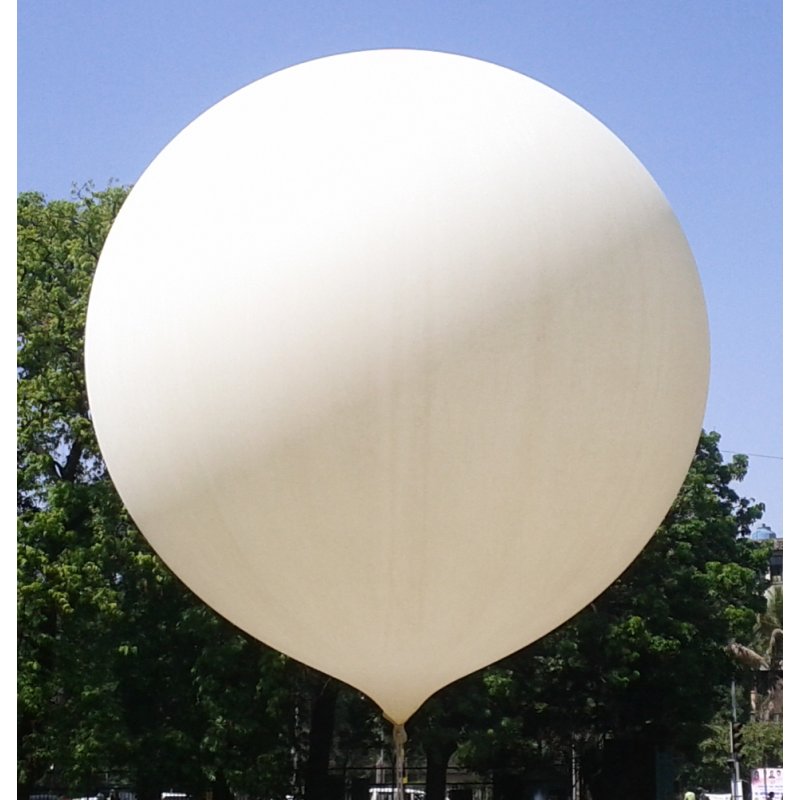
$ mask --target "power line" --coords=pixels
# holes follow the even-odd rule
[[[749,457],[768,458],[768,459],[783,460],[782,456],[769,455],[748,453],[740,453],[739,451],[727,450],[720,450],[720,452],[741,455],[745,455]]]

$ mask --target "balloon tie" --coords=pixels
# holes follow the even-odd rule
[[[407,740],[407,735],[403,724],[397,724],[393,723],[393,736],[395,747],[395,753],[396,767],[395,771],[396,779],[396,800],[404,800],[404,783],[403,779],[404,759],[404,745]]]

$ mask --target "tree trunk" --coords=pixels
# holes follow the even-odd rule
[[[305,773],[305,800],[328,800],[328,768],[333,740],[336,703],[339,692],[339,683],[328,678],[322,686],[312,705],[309,735],[309,749]]]
[[[29,780],[25,782],[18,782],[17,796],[17,800],[28,800],[34,788],[34,780]]]
[[[493,775],[492,789],[495,800],[522,800],[523,796],[523,782],[522,777],[518,775],[508,774],[503,770],[496,770]]]
[[[235,800],[235,795],[224,778],[222,778],[214,784],[212,791],[212,800]]]
[[[607,740],[601,752],[594,751],[594,768],[587,782],[593,800],[616,800],[621,797],[640,798],[650,798],[656,795],[656,768],[655,745],[649,741],[636,739]]]
[[[425,795],[426,800],[445,800],[447,784],[447,771],[449,760],[456,749],[456,743],[438,744],[424,746],[426,758],[426,772]]]

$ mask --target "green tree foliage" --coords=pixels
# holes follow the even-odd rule
[[[743,668],[745,685],[750,689],[750,710],[753,720],[759,722],[781,721],[783,709],[783,593],[781,584],[770,588],[767,594],[767,606],[765,611],[758,615],[756,624],[747,640],[748,644],[743,644],[739,641],[732,641],[727,648],[728,652]]]
[[[746,719],[742,731],[741,774],[746,780],[750,770],[763,767],[778,767],[783,765],[782,688],[783,654],[782,650],[783,608],[782,586],[772,586],[766,594],[766,609],[757,615],[756,624],[745,640],[747,644],[732,640],[725,649],[740,667],[740,681],[735,691],[739,720]],[[731,749],[730,733],[731,711],[727,695],[720,703],[722,709],[708,727],[707,737],[700,745],[695,759],[683,766],[687,782],[713,787],[723,788],[729,780]],[[768,554],[772,544],[765,542],[764,548]]]
[[[720,792],[729,791],[731,772],[730,709],[725,709],[717,714],[707,728],[707,736],[700,744],[693,760],[683,765],[681,779],[685,785],[696,785]],[[783,727],[781,723],[766,723],[752,720],[745,723],[742,730],[743,742],[740,765],[740,776],[748,781],[751,770],[764,767],[779,767],[783,765]]]
[[[746,770],[751,770],[766,767],[779,767],[783,765],[783,726],[779,723],[763,723],[753,721],[744,725],[743,734],[742,763]]]
[[[63,779],[79,783],[95,766],[100,738],[116,738],[119,711],[104,700],[113,681],[108,660],[97,657],[108,629],[120,618],[121,576],[135,580],[140,572],[156,566],[134,544],[133,532],[105,478],[93,435],[83,377],[82,344],[87,297],[94,267],[107,231],[126,194],[121,188],[97,195],[90,192],[72,202],[46,203],[40,195],[26,193],[18,198],[18,606],[20,781],[26,786],[40,779],[52,763],[69,764]]]

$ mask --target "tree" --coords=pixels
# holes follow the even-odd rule
[[[767,606],[764,612],[758,615],[756,623],[746,645],[733,641],[727,645],[727,651],[737,662],[749,672],[747,683],[751,686],[750,701],[752,719],[757,722],[781,721],[783,710],[783,599],[782,586],[772,586],[767,593]]]
[[[421,749],[425,759],[426,769],[425,800],[445,800],[448,768],[451,759],[464,739],[481,728],[488,718],[487,698],[483,682],[483,671],[468,676],[442,689],[425,702],[423,706],[411,719],[407,725],[411,747]]]
[[[783,665],[782,642],[782,587],[774,586],[766,592],[766,609],[757,615],[756,624],[747,639],[748,646],[732,640],[725,648],[740,668],[740,684],[736,689],[738,720],[747,719],[742,728],[741,773],[745,777],[750,770],[763,767],[774,767],[783,765],[782,692],[782,669]],[[709,786],[724,787],[729,779],[729,760],[731,756],[730,726],[732,719],[728,696],[720,698],[721,710],[708,727],[708,735],[699,746],[697,757],[683,768],[689,782]],[[765,544],[765,549],[769,554],[769,544]],[[747,704],[745,690],[750,699]]]
[[[93,436],[83,378],[82,347],[86,302],[94,267],[109,226],[127,194],[122,187],[95,194],[90,190],[72,202],[46,203],[40,194],[23,194],[18,202],[18,645],[20,783],[22,790],[43,779],[52,763],[61,764],[68,749],[74,755],[61,779],[77,784],[98,766],[98,730],[114,739],[119,710],[103,700],[112,681],[108,661],[96,658],[96,648],[120,613],[121,575],[131,576],[156,566],[135,544],[133,531],[105,477]]]
[[[682,765],[681,780],[687,785],[699,785],[723,792],[730,786],[731,774],[730,760],[731,754],[730,727],[731,717],[728,697],[720,697],[722,708],[707,727],[707,736],[699,745],[693,760]],[[751,719],[742,726],[742,738],[743,742],[740,765],[740,775],[747,781],[750,770],[765,767],[779,767],[783,765],[783,724],[758,722]]]

